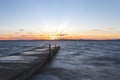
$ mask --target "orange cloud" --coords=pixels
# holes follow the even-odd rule
[[[97,29],[93,29],[87,32],[98,33],[103,32],[103,30]]]
[[[36,40],[34,39],[39,40],[50,40],[51,38],[64,39],[93,39],[97,40],[110,39],[120,39],[120,34],[118,33],[108,33],[98,29],[95,29],[87,32],[77,33],[69,33],[69,35],[67,34],[59,34],[53,35],[51,36],[50,34],[46,34],[32,33],[15,33],[17,32],[11,33],[1,34],[0,36],[0,40],[23,40],[21,39],[26,40]]]
[[[56,36],[65,36],[69,34],[67,34],[56,34]]]
[[[44,36],[40,34],[30,33],[25,33],[13,32],[15,33],[11,33],[1,34],[0,36],[0,40],[19,40],[23,39],[27,40],[38,39],[48,39],[48,36]]]
[[[108,27],[107,30],[114,30],[114,28],[112,27]]]
[[[120,39],[120,34],[116,33],[108,33],[100,32],[102,33],[98,32],[100,33],[76,33],[70,34],[66,36],[67,39],[88,39],[99,40],[112,39]],[[66,37],[64,37],[64,38],[65,38]]]

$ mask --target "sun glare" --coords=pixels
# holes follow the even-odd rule
[[[67,32],[67,24],[63,23],[65,24],[60,24],[46,23],[45,21],[43,26],[45,27],[44,33],[48,35],[49,38],[47,39],[52,40],[57,40],[61,38],[63,38],[64,35],[61,34],[66,34]]]
[[[50,40],[57,40],[57,36],[52,36],[51,35]]]

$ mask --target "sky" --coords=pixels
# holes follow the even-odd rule
[[[0,0],[0,39],[3,40],[20,40],[24,39],[27,40],[38,39],[36,40],[45,39],[53,40],[56,39],[93,39],[97,40],[110,39],[120,39],[120,0]]]

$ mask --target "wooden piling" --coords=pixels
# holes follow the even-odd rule
[[[51,44],[49,44],[49,54],[51,54]]]

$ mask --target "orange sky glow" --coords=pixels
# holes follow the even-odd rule
[[[91,39],[98,40],[113,39],[120,39],[120,34],[116,33],[106,33],[96,30],[97,31],[92,31],[81,33],[76,33],[62,34],[53,34],[55,35],[47,34],[39,34],[35,33],[37,34],[33,33],[28,34],[16,33],[18,34],[14,33],[8,33],[0,35],[0,40],[53,40],[68,39],[74,39],[72,40],[76,39],[74,40],[85,39]]]

